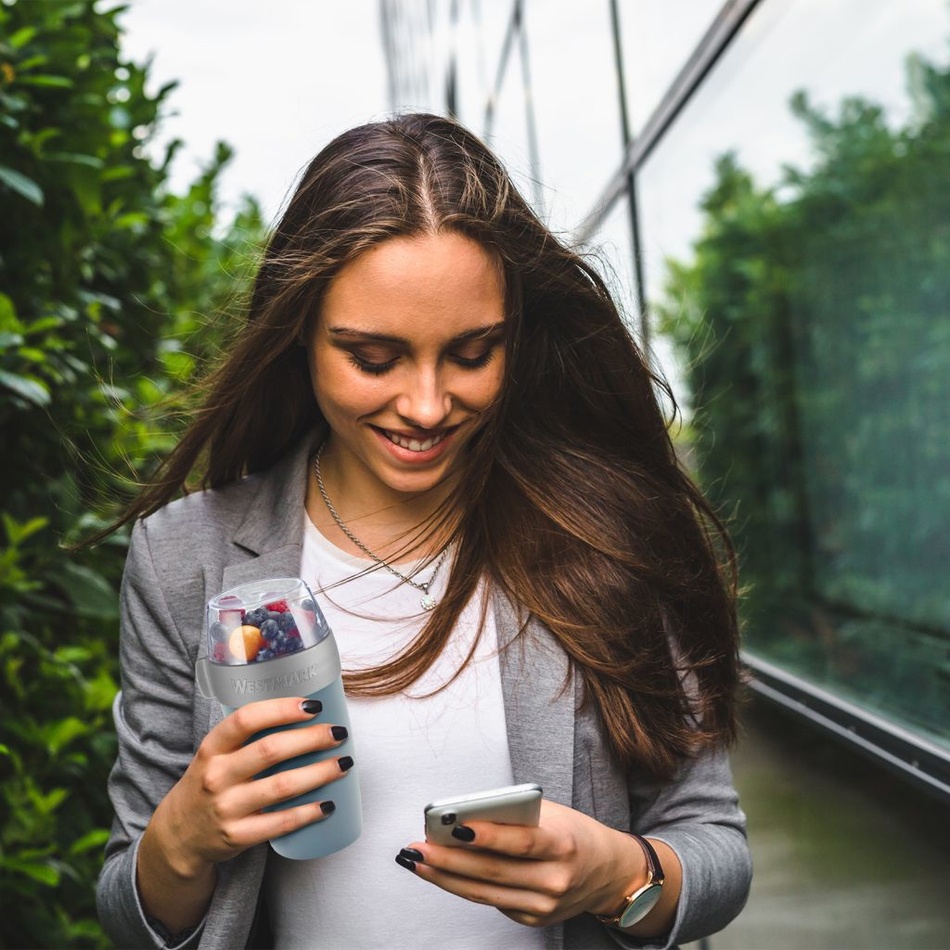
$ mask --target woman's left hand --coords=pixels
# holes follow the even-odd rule
[[[465,825],[474,833],[474,838],[458,847],[445,847],[426,842],[413,842],[401,853],[399,863],[414,870],[418,876],[447,891],[474,902],[491,905],[515,921],[530,926],[549,926],[584,912],[614,914],[631,888],[645,882],[648,873],[644,853],[635,840],[573,809],[544,800],[537,829],[472,820]]]

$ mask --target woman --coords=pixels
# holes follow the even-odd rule
[[[742,907],[751,877],[743,824],[722,747],[734,737],[737,645],[731,554],[724,531],[676,461],[647,368],[599,277],[538,222],[487,147],[455,122],[429,115],[408,115],[343,133],[313,160],[271,239],[254,285],[249,314],[190,429],[126,516],[135,523],[123,588],[122,690],[115,707],[120,752],[109,785],[117,813],[99,888],[100,916],[119,945],[242,946],[269,930],[279,947],[671,946],[723,927]],[[250,704],[227,718],[194,688],[204,603],[210,596],[244,581],[300,573],[316,590],[342,651],[364,802],[364,833],[354,845],[317,862],[288,862],[267,849],[267,839],[313,821],[333,821],[333,783],[354,760],[348,754],[258,780],[262,765],[338,745],[346,738],[306,702],[279,699]],[[434,798],[512,783],[537,782],[546,792],[538,829],[472,822],[452,849],[418,839],[422,806]],[[273,813],[261,808],[316,787],[322,801]],[[313,719],[314,725],[247,743],[262,728]],[[197,475],[202,489],[173,501]]]

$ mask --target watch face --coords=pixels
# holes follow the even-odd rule
[[[656,883],[645,886],[629,903],[618,921],[619,926],[625,928],[633,925],[643,919],[656,905],[662,894],[662,884]]]

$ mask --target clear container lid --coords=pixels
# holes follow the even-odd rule
[[[207,604],[206,629],[209,660],[218,665],[242,665],[255,664],[289,655],[317,645],[331,633],[325,618],[307,584],[299,578],[272,578],[235,587],[216,596]]]

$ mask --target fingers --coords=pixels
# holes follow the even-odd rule
[[[320,759],[330,758],[333,751],[342,745],[349,736],[345,727],[323,723],[279,729],[254,736],[247,744],[229,757],[235,779],[239,781],[265,774],[292,759],[302,756],[316,756]]]
[[[563,893],[550,881],[551,868],[539,862],[535,867],[526,867],[523,862],[449,848],[416,844],[402,850],[396,859],[399,864],[433,885],[464,899],[477,903],[493,906],[513,919],[528,926],[544,926],[564,919],[571,914],[562,904]],[[468,873],[447,870],[447,864]]]
[[[202,744],[212,754],[221,754],[237,750],[255,734],[273,728],[310,721],[322,711],[322,705],[318,701],[299,698],[279,698],[250,703],[230,713],[209,732]]]
[[[313,791],[344,776],[353,763],[352,756],[336,753],[348,738],[347,728],[336,724],[313,722],[323,709],[318,702],[290,698],[252,703],[233,712],[209,733],[199,748],[192,767],[202,794],[215,803],[214,808],[222,820],[244,818],[262,810]],[[281,816],[278,821],[289,820]]]
[[[530,926],[546,926],[585,911],[594,899],[599,901],[603,880],[615,876],[608,866],[614,862],[611,850],[605,846],[604,836],[621,835],[573,809],[543,801],[540,826],[532,828],[472,820],[452,831],[460,845],[446,848],[429,842],[413,843],[397,857],[397,862],[423,879],[447,891],[474,902],[490,904],[514,920]]]
[[[332,783],[344,777],[353,763],[352,756],[341,756],[282,770],[263,778],[259,778],[239,787],[239,795],[236,800],[237,807],[243,812],[255,812],[327,786],[325,794],[328,799],[332,799]]]
[[[251,814],[225,827],[224,834],[227,848],[237,851],[297,830],[315,822],[326,820],[336,808],[331,796],[320,801],[302,804],[294,807],[276,811]]]

